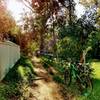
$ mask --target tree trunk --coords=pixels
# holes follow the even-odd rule
[[[40,36],[40,53],[41,55],[44,51],[44,31],[45,30],[41,29]]]
[[[83,51],[80,56],[80,61],[79,62],[83,64],[84,62],[85,61]]]

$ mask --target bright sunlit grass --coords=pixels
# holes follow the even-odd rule
[[[94,69],[95,73],[94,77],[97,79],[100,79],[100,62],[92,62],[92,65]]]
[[[82,97],[84,96],[77,97],[76,96],[77,100],[100,100],[100,61],[94,61],[92,62],[92,66],[94,69],[94,75],[93,86],[93,90],[92,94],[88,97]]]

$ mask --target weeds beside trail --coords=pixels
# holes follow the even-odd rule
[[[99,87],[100,83],[99,81],[100,75],[100,69],[99,71],[100,62],[93,62],[92,65],[94,66],[95,70],[95,75],[93,92],[90,97],[84,97],[80,95],[79,96],[79,92],[75,84],[73,84],[69,87],[65,87],[63,84],[62,77],[59,77],[61,72],[63,71],[63,69],[61,70],[55,66],[55,69],[54,66],[50,66],[46,67],[41,61],[40,58],[37,58],[35,57],[31,59],[21,59],[10,71],[5,78],[0,84],[0,100],[93,100],[99,100],[100,94],[99,96],[100,91]]]
[[[33,86],[30,90],[34,95],[37,99],[35,100],[64,100],[61,94],[62,94],[60,91],[60,85],[59,85],[53,81],[51,76],[49,75],[47,71],[38,60],[38,62],[35,61],[35,66],[34,70],[36,73],[38,77],[42,77],[43,79],[35,81]]]
[[[40,61],[39,58],[37,60],[32,59],[32,61],[26,58],[21,58],[16,64],[10,71],[5,78],[0,84],[1,85],[0,88],[0,100],[72,100],[70,99],[66,99],[63,97],[62,90],[61,86],[53,80],[51,75],[48,72],[43,66]]]
[[[69,92],[68,91],[70,90],[65,90],[65,87],[62,85],[64,84],[58,83],[58,81],[54,79],[54,77],[56,78],[58,77],[55,77],[54,73],[56,73],[56,70],[51,67],[47,68],[44,68],[46,67],[42,65],[45,65],[41,63],[40,59],[38,59],[34,58],[33,61],[35,67],[34,70],[36,73],[38,77],[42,77],[42,79],[40,80],[34,81],[33,89],[32,87],[30,90],[37,99],[35,100],[75,100],[73,93]]]

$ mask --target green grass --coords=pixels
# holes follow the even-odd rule
[[[80,96],[76,97],[77,99],[75,100],[100,100],[100,61],[94,61],[96,62],[92,62],[92,66],[94,69],[94,75],[93,86],[93,90],[92,94],[88,97],[86,97],[82,96],[84,97]]]
[[[15,65],[8,73],[5,77],[4,79],[0,84],[0,100],[19,100],[19,98],[23,96],[23,93],[20,91],[23,91],[24,84],[26,85],[30,85],[33,80],[35,77],[35,73],[33,69],[34,66],[33,65],[31,62],[31,60],[27,58],[23,57],[20,58],[20,59]]]
[[[82,96],[80,92],[78,90],[76,85],[74,84],[73,84],[69,87],[67,87],[69,93],[75,95],[75,100],[100,100],[100,61],[98,60],[93,60],[91,64],[91,66],[92,66],[94,70],[93,75],[94,73],[93,78],[93,90],[92,94],[87,97],[86,96]],[[62,81],[63,83],[62,78],[58,77],[61,76],[59,74],[60,72],[60,74],[63,73],[63,69],[64,70],[62,66],[60,66],[57,62],[55,63],[51,62],[53,63],[49,62],[50,61],[46,59],[44,60],[48,62],[45,63],[49,64],[59,72],[58,74],[54,75],[53,76],[54,81],[59,82],[57,83],[62,83]],[[46,68],[48,68],[47,66]],[[54,65],[51,65],[52,64]]]

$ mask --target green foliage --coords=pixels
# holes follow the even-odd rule
[[[100,31],[96,30],[98,31],[94,31],[89,35],[87,40],[85,44],[86,44],[85,47],[86,48],[91,47],[91,50],[88,52],[87,57],[88,59],[95,58],[97,56],[99,56],[99,44],[98,44],[100,40]]]
[[[21,91],[20,93],[19,88],[18,84],[17,84],[13,82],[12,83],[2,84],[4,83],[0,84],[0,100],[11,100],[13,98],[18,99],[21,95]]]
[[[42,61],[44,68],[49,69],[47,68],[52,67],[58,72],[54,73],[53,74],[52,76],[54,81],[58,83],[64,84],[63,74],[67,64],[66,63],[65,61],[56,59],[56,58],[49,59],[48,57],[42,57]]]
[[[0,100],[10,100],[14,99],[15,100],[19,100],[20,97],[23,97],[24,99],[24,92],[27,90],[23,89],[25,84],[26,87],[27,86],[31,85],[31,82],[32,84],[35,77],[35,73],[33,69],[34,67],[30,59],[26,57],[22,56],[12,69],[10,70],[6,76],[3,81],[4,82],[0,84]]]
[[[46,68],[52,67],[57,71],[58,71],[59,74],[63,74],[66,66],[66,62],[63,61],[65,60],[62,60],[54,58],[50,59],[46,57],[42,57],[42,61],[44,68],[48,69]]]
[[[79,100],[99,100],[100,96],[100,66],[99,68],[100,64],[100,60],[98,61],[92,61],[92,64],[91,64],[94,69],[94,75],[93,86],[93,90],[91,95],[87,97],[83,96],[78,96],[80,95],[76,94],[76,99]]]
[[[36,42],[32,41],[34,42],[30,43],[29,47],[32,52],[36,51],[37,49],[38,51],[38,46]]]
[[[58,83],[64,84],[64,81],[61,76],[57,75],[54,75],[53,78],[54,81]]]
[[[77,39],[76,40],[80,39],[80,33],[82,32],[82,28],[78,23],[74,23],[71,25],[67,25],[66,27],[66,25],[62,27],[59,28],[59,34],[58,34],[60,39],[62,39],[67,36],[69,37],[73,37]]]
[[[66,25],[60,28],[59,30],[59,34],[58,34],[60,39],[59,40],[57,44],[57,49],[58,57],[59,57],[65,60],[68,60],[69,58],[73,60],[74,61],[78,61],[80,59],[80,55],[82,52],[83,46],[81,42],[82,27],[77,23],[73,23],[72,25],[67,25],[66,27]]]
[[[63,75],[65,69],[67,65],[67,63],[63,60],[59,59],[55,59],[57,60],[54,60],[53,64],[54,66],[53,67],[57,70],[59,74]]]
[[[59,41],[58,44],[58,56],[63,59],[68,60],[69,58],[75,61],[78,61],[80,57],[81,49],[82,49],[80,44],[76,39],[72,37],[67,37],[66,35],[66,37]]]
[[[85,51],[87,51],[87,52],[87,54],[86,54],[88,59],[89,59],[93,56],[93,52],[97,51],[96,50],[96,48],[94,51],[94,48],[97,42],[100,41],[100,36],[99,32],[100,34],[99,30],[96,30],[95,27],[91,26],[90,25],[87,31],[86,25],[83,25],[84,22],[85,24],[84,19],[81,19],[79,20],[71,25],[70,27],[70,25],[66,26],[66,25],[60,28],[59,29],[59,41],[57,43],[57,51],[58,57],[63,58],[61,59],[66,59],[66,60],[70,58],[71,59],[74,61],[79,61],[80,57],[80,56],[84,50]],[[88,50],[88,52],[87,50],[88,48],[92,48]],[[81,23],[80,21],[81,20]]]
[[[6,76],[4,80],[8,81],[13,82],[13,81],[18,82],[25,79],[28,81],[30,80],[28,79],[34,78],[35,73],[33,69],[33,65],[30,60],[26,57],[21,57],[17,63],[15,65],[9,72]]]
[[[42,56],[42,60],[43,66],[46,68],[50,68],[48,67],[53,66],[53,60],[48,58],[50,57],[48,56],[44,56],[43,58]]]
[[[23,54],[27,56],[32,57],[34,55],[35,51],[37,51],[39,47],[38,45],[39,44],[34,41],[27,41],[27,45],[25,44],[23,44],[27,46],[24,48]]]

